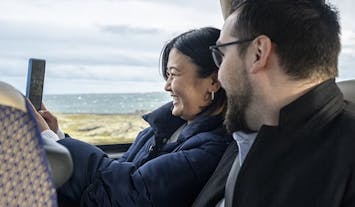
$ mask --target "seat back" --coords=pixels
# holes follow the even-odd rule
[[[342,92],[344,96],[344,99],[352,102],[355,103],[355,80],[346,80],[348,81],[343,81],[337,82],[337,84]]]
[[[72,161],[68,150],[62,146],[57,148],[58,143],[54,142],[55,144],[42,139],[33,112],[26,99],[15,89],[4,82],[0,82],[0,178],[0,206],[43,207],[57,207],[57,201],[56,193],[50,166],[47,158],[50,153],[53,159],[57,157],[62,164],[68,168],[61,172],[52,172],[56,176],[61,173],[61,176],[53,178],[56,184],[61,184],[71,175],[72,167]],[[64,173],[65,180],[63,178]]]

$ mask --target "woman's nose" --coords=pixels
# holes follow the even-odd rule
[[[169,77],[166,81],[166,82],[164,87],[165,91],[171,91],[171,81]]]

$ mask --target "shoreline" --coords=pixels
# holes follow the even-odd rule
[[[58,122],[61,129],[72,137],[95,145],[114,144],[132,143],[135,139],[138,133],[147,127],[148,127],[148,123],[140,116],[144,115],[140,113],[130,114],[94,114],[82,113],[84,114],[76,113],[53,113],[58,118]]]

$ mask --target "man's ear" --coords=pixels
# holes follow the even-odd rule
[[[253,57],[253,66],[251,71],[252,73],[256,73],[264,69],[265,69],[268,64],[272,47],[272,43],[271,39],[268,36],[264,35],[260,35],[262,36],[258,36],[253,42],[254,49],[253,53],[254,53],[252,59]]]

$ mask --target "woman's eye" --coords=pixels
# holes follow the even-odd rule
[[[166,73],[166,77],[170,78],[168,77],[172,77],[176,76],[176,73],[170,72],[171,73]]]

